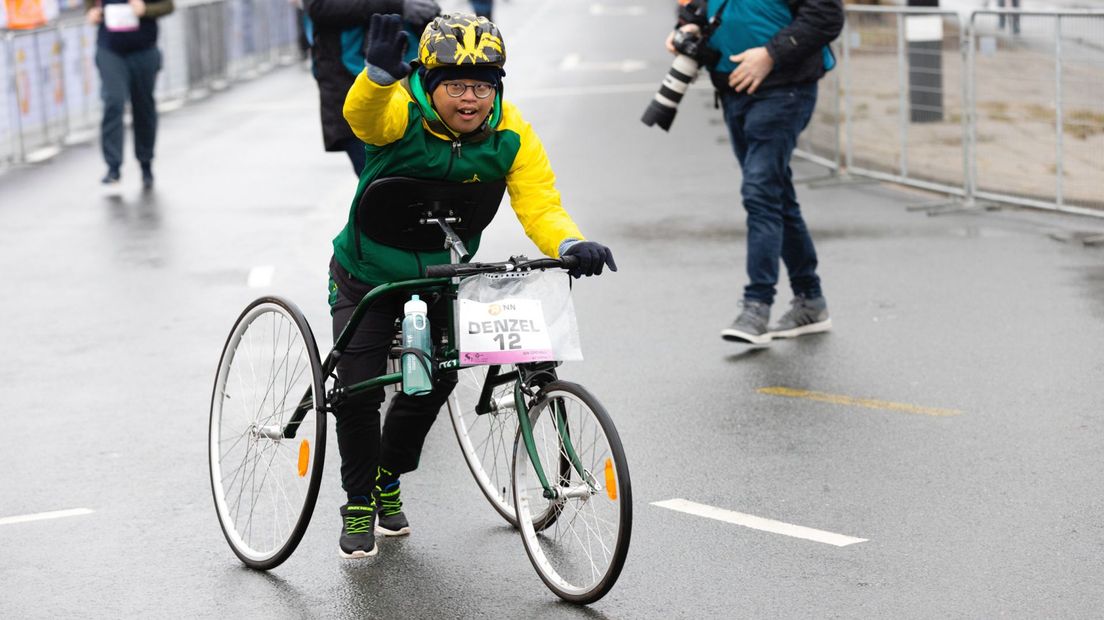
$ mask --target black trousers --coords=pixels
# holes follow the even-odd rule
[[[124,113],[127,102],[131,105],[133,124],[135,157],[141,164],[150,164],[153,159],[158,120],[154,91],[157,74],[161,68],[162,59],[161,52],[155,47],[124,54],[120,54],[101,46],[96,50],[96,61],[101,80],[101,96],[103,104],[103,113],[101,129],[101,144],[104,160],[111,171],[118,171],[123,159],[124,127]]]
[[[384,388],[367,391],[343,402],[336,410],[336,430],[341,460],[342,485],[349,498],[360,496],[370,497],[375,485],[376,467],[380,465],[397,475],[417,469],[426,436],[456,383],[455,372],[434,377],[435,387],[431,393],[423,396],[409,396],[399,391],[393,395],[381,432],[380,407],[385,398]],[[343,384],[350,385],[384,374],[388,356],[396,330],[396,320],[402,316],[402,307],[412,293],[406,291],[386,295],[374,301],[363,317],[355,334],[339,360],[336,373]],[[359,300],[338,288],[333,294],[337,300],[330,306],[335,341],[347,324]],[[433,342],[440,342],[447,329],[447,299],[431,304],[428,313]]]

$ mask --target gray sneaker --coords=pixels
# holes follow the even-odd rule
[[[770,334],[776,338],[789,338],[807,334],[823,332],[830,330],[832,326],[827,307],[826,301],[823,296],[811,299],[797,296],[791,301],[791,307],[779,320],[777,324],[770,327]]]
[[[770,306],[762,302],[745,299],[742,303],[742,311],[732,324],[721,332],[722,338],[729,341],[741,342],[753,344],[765,344],[770,342],[771,334],[768,330],[768,325],[770,310]]]

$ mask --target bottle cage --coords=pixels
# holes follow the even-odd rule
[[[445,218],[463,242],[467,242],[481,233],[493,219],[500,205],[506,189],[506,181],[463,183],[400,177],[375,179],[363,192],[358,202],[354,216],[354,224],[359,231],[375,242],[406,250],[427,251],[439,250],[446,247],[444,234],[439,226],[427,219]]]

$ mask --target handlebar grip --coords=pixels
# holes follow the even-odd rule
[[[426,277],[431,278],[448,278],[455,277],[457,273],[457,269],[458,265],[449,264],[428,265],[425,270]]]
[[[579,257],[572,255],[567,255],[565,256],[561,256],[560,261],[564,269],[570,270],[577,266],[579,262]]]

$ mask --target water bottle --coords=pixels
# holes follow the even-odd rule
[[[404,318],[402,324],[402,348],[407,349],[417,349],[425,354],[424,362],[418,355],[411,353],[403,353],[401,357],[402,386],[405,394],[414,396],[428,394],[432,389],[432,378],[429,370],[432,364],[431,338],[427,313],[428,309],[426,303],[420,299],[418,295],[413,295],[409,301],[404,304]]]

